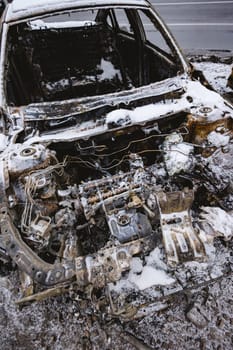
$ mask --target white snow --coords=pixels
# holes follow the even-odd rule
[[[59,90],[60,89],[58,88],[63,89],[68,86],[70,86],[70,84],[69,79],[64,79],[66,78],[62,79],[58,81],[54,82],[50,82],[46,83],[46,89],[49,91],[53,91],[55,89]]]
[[[176,281],[171,277],[169,275],[166,271],[167,267],[165,263],[161,259],[161,255],[158,247],[152,251],[146,259],[146,263],[143,267],[143,261],[139,258],[132,258],[130,269],[128,276],[123,278],[114,285],[111,284],[110,287],[113,290],[119,292],[126,289],[136,289],[143,290],[150,287],[155,286],[170,285]]]
[[[92,134],[94,133],[95,135],[100,134],[106,130],[108,129],[103,126],[103,125],[96,126],[95,122],[90,121],[86,122],[83,122],[81,125],[74,128],[66,129],[59,132],[52,131],[52,132],[44,135],[38,136],[36,136],[27,140],[24,144],[30,144],[47,142],[53,140],[54,142],[58,142],[62,140],[65,141],[65,140],[74,141],[78,139],[88,137]]]
[[[229,213],[218,207],[206,207],[202,207],[201,219],[206,221],[213,229],[216,233],[228,240],[232,237],[233,233],[233,213],[231,212]]]
[[[114,121],[117,124],[119,124],[119,120],[125,119],[126,117],[130,119],[132,123],[142,122],[151,120],[163,115],[165,115],[173,112],[182,110],[184,108],[185,110],[186,106],[182,102],[178,104],[174,104],[169,101],[167,104],[163,103],[151,104],[144,106],[135,108],[134,110],[120,109],[116,111],[110,112],[106,117],[106,123],[108,124]]]
[[[108,125],[113,123],[113,122],[117,125],[123,125],[132,122],[130,117],[131,111],[130,111],[126,109],[117,109],[119,110],[115,110],[107,114],[106,119],[106,124]]]
[[[155,249],[151,251],[149,255],[146,259],[147,264],[155,267],[159,269],[163,269],[165,272],[167,268],[167,264],[162,260],[162,255],[159,248],[157,246]]]
[[[65,28],[69,28],[82,27],[96,25],[96,22],[94,21],[73,21],[55,22],[46,22],[42,20],[36,20],[29,22],[29,23],[32,30],[45,29],[49,29],[54,28],[52,29]]]
[[[158,247],[152,251],[146,259],[146,265],[144,266],[137,261],[133,260],[131,265],[132,269],[129,274],[128,280],[137,286],[139,290],[143,290],[147,288],[151,287],[155,285],[170,285],[176,281],[168,275],[166,271],[167,267],[165,263],[161,259],[160,251]]]
[[[91,82],[95,83],[97,79],[99,81],[107,80],[105,79],[110,80],[118,76],[120,80],[121,78],[121,74],[119,70],[115,69],[115,68],[112,63],[101,58],[101,62],[96,68],[103,72],[96,75],[86,75],[81,79],[76,78],[78,77],[72,76],[68,79],[64,78],[60,80],[53,82],[49,82],[45,84],[47,90],[52,91],[55,89],[57,90],[61,90],[65,88],[70,87],[70,85],[74,86],[78,86],[85,85]]]
[[[12,4],[11,5],[14,12],[27,10],[35,8],[39,8],[41,7],[46,9],[48,7],[52,7],[56,8],[62,6],[60,5],[76,4],[77,7],[81,5],[85,5],[86,4],[91,6],[92,5],[96,5],[97,7],[98,3],[94,0],[85,0],[87,1],[79,0],[14,0]],[[135,4],[135,5],[144,3],[144,1],[140,0],[127,0],[128,5],[129,4]],[[98,2],[102,5],[103,4],[109,5],[109,1],[103,0]],[[117,0],[112,2],[115,4],[121,4],[121,0]]]
[[[220,63],[214,63],[210,62],[206,61],[208,62],[199,62],[193,63],[196,69],[201,70],[204,74],[207,80],[213,88],[217,91],[222,94],[223,93],[230,92],[232,91],[229,87],[225,86],[227,85],[227,80],[231,72],[232,66],[228,64]]]
[[[150,287],[154,285],[167,285],[172,284],[175,280],[169,277],[167,273],[165,271],[157,269],[151,266],[145,266],[140,276],[133,275],[135,276],[134,282],[140,290],[143,290]]]
[[[65,5],[67,2],[67,6],[73,2],[74,3],[75,1],[71,0],[22,0],[14,0],[12,4],[11,3],[12,10],[13,12],[30,11],[34,11],[32,10],[38,8],[42,8],[45,10],[48,8],[54,7],[54,9],[61,6],[61,5]],[[77,5],[80,4],[80,1],[77,1],[76,0]]]
[[[229,135],[225,135],[215,131],[212,131],[208,136],[207,138],[209,143],[214,146],[218,147],[225,146],[229,143],[230,139],[230,137]]]
[[[14,0],[13,4],[12,5],[14,11],[19,11],[25,9],[27,9],[31,7],[46,7],[46,5],[48,5],[58,3],[60,2],[61,4],[61,1],[55,0],[23,0],[25,1],[19,0]],[[64,3],[65,0],[63,0]]]
[[[70,137],[70,141],[84,137],[90,137],[108,130],[111,123],[121,126],[125,124],[142,123],[152,120],[154,120],[167,115],[184,111],[192,113],[195,118],[203,118],[204,114],[205,119],[213,121],[225,116],[232,115],[232,109],[226,104],[224,99],[218,94],[205,88],[201,83],[197,81],[193,82],[186,79],[180,79],[186,92],[178,99],[174,99],[138,107],[132,110],[126,109],[118,109],[109,113],[105,117],[105,123],[101,125],[93,123],[91,127],[87,129],[84,123],[77,127],[66,131],[58,132],[56,134],[48,132],[27,140],[30,144],[38,142],[49,142],[53,140],[68,140]],[[209,107],[209,113],[202,111],[202,107]],[[158,85],[161,90],[161,84],[150,84],[154,87]],[[141,91],[141,89],[135,89],[135,95]],[[113,74],[112,66],[108,74]],[[144,90],[147,88],[150,92],[150,86],[142,88]]]
[[[35,15],[41,15],[56,11],[63,10],[72,9],[82,7],[90,7],[94,6],[95,7],[104,5],[105,6],[109,6],[109,0],[99,0],[97,3],[96,0],[14,0],[10,5],[6,17],[6,21],[18,20],[19,19],[24,19],[27,17],[31,17]],[[135,6],[143,4],[147,5],[144,0],[127,0],[127,5],[131,4]],[[122,5],[121,0],[111,0],[111,5]]]
[[[107,61],[102,58],[101,60],[100,67],[100,69],[104,72],[100,75],[99,79],[101,80],[105,80],[106,79],[110,80],[117,76],[121,77],[121,75],[120,70],[115,69],[115,68],[111,62],[109,61]]]
[[[171,176],[182,171],[187,171],[191,169],[193,165],[194,159],[192,155],[193,150],[193,146],[182,142],[183,138],[182,140],[182,136],[176,133],[172,133],[171,135],[166,138],[163,144],[163,150],[165,151],[164,155],[164,159],[168,173]]]
[[[1,134],[0,135],[0,152],[1,152],[6,148],[7,144],[7,137],[5,135]]]
[[[131,265],[130,264],[131,273],[136,274],[138,274],[142,272],[143,268],[142,260],[141,259],[136,257],[137,258],[132,258]]]
[[[222,97],[217,93],[213,91],[209,90],[200,83],[201,82],[195,81],[189,81],[187,85],[187,89],[186,92],[185,97],[190,96],[193,100],[192,104],[195,106],[203,106],[207,107],[212,108],[212,109],[217,107],[222,109],[226,109],[225,103]]]
[[[179,99],[175,100],[169,100],[165,103],[161,102],[140,107],[135,108],[134,110],[120,109],[116,111],[110,112],[106,117],[106,123],[108,124],[114,121],[116,124],[118,119],[124,119],[128,116],[132,122],[132,123],[141,122],[157,118],[158,117],[183,110],[190,110],[190,107],[195,114],[195,110],[192,109],[196,107],[196,112],[203,107],[208,107],[211,111],[207,117],[209,119],[213,120],[220,117],[219,113],[220,114],[224,111],[232,113],[232,111],[225,103],[222,97],[218,93],[209,90],[203,86],[200,82],[196,81],[187,81],[184,86],[186,90],[185,94]],[[189,101],[191,97],[192,101],[190,103]]]

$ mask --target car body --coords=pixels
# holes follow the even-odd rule
[[[128,300],[134,291],[134,298],[130,299],[139,313],[139,307],[166,296],[204,281],[208,284],[214,277],[228,272],[230,261],[230,244],[232,236],[233,180],[232,105],[211,89],[200,72],[195,71],[187,61],[171,33],[147,0],[75,0],[33,0],[29,2],[14,0],[4,11],[1,22],[0,95],[1,114],[0,155],[1,224],[0,249],[2,262],[13,260],[24,274],[23,286],[26,297],[21,301],[37,299],[41,286],[52,294],[71,286],[79,293],[87,293],[91,288],[107,298],[113,314],[112,295]]]

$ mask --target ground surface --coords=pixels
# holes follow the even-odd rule
[[[18,273],[13,269],[10,273],[7,267],[1,267],[0,272],[0,350],[24,350],[38,349],[42,350],[79,349],[114,349],[118,350],[145,349],[167,349],[171,350],[186,349],[203,349],[229,350],[233,348],[233,275],[229,274],[207,287],[176,296],[167,309],[138,320],[123,322],[117,319],[110,319],[100,312],[93,312],[91,301],[86,303],[75,300],[74,296],[66,295],[26,306],[21,309],[14,304],[19,295],[18,289],[19,285]],[[219,92],[232,98],[231,90],[225,88],[227,75],[231,68],[232,62],[232,57],[218,59],[212,54],[200,57],[193,54],[191,58],[198,69],[202,69],[211,83]]]

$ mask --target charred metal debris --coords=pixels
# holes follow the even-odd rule
[[[0,141],[1,154],[0,159],[0,258],[3,264],[13,260],[21,272],[22,294],[19,304],[73,290],[79,299],[90,297],[96,304],[100,303],[111,315],[126,318],[136,318],[166,306],[167,299],[175,293],[209,283],[232,270],[233,199],[233,137],[232,106],[214,91],[209,90],[196,80],[198,73],[192,72],[169,33],[147,2],[141,1],[140,10],[160,31],[170,49],[169,54],[161,48],[151,45],[142,36],[138,5],[121,5],[131,25],[131,33],[123,32],[118,25],[115,12],[119,6],[113,2],[110,9],[100,5],[93,21],[57,22],[41,18],[23,20],[4,25],[8,31],[3,41],[7,39],[2,76],[6,82],[2,97],[3,102]],[[63,15],[70,12],[64,8]]]

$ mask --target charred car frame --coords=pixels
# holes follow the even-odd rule
[[[125,303],[130,302],[134,307],[133,316],[140,314],[139,308],[173,293],[211,280],[231,270],[231,240],[233,228],[233,178],[232,105],[208,87],[202,75],[190,66],[164,23],[146,0],[99,1],[69,0],[32,1],[29,9],[22,1],[14,0],[3,13],[1,26],[0,91],[1,116],[0,153],[0,256],[3,264],[12,259],[22,272],[23,301],[33,300],[68,290],[70,286],[83,296],[98,291],[95,298],[107,298],[112,312],[123,316]]]

